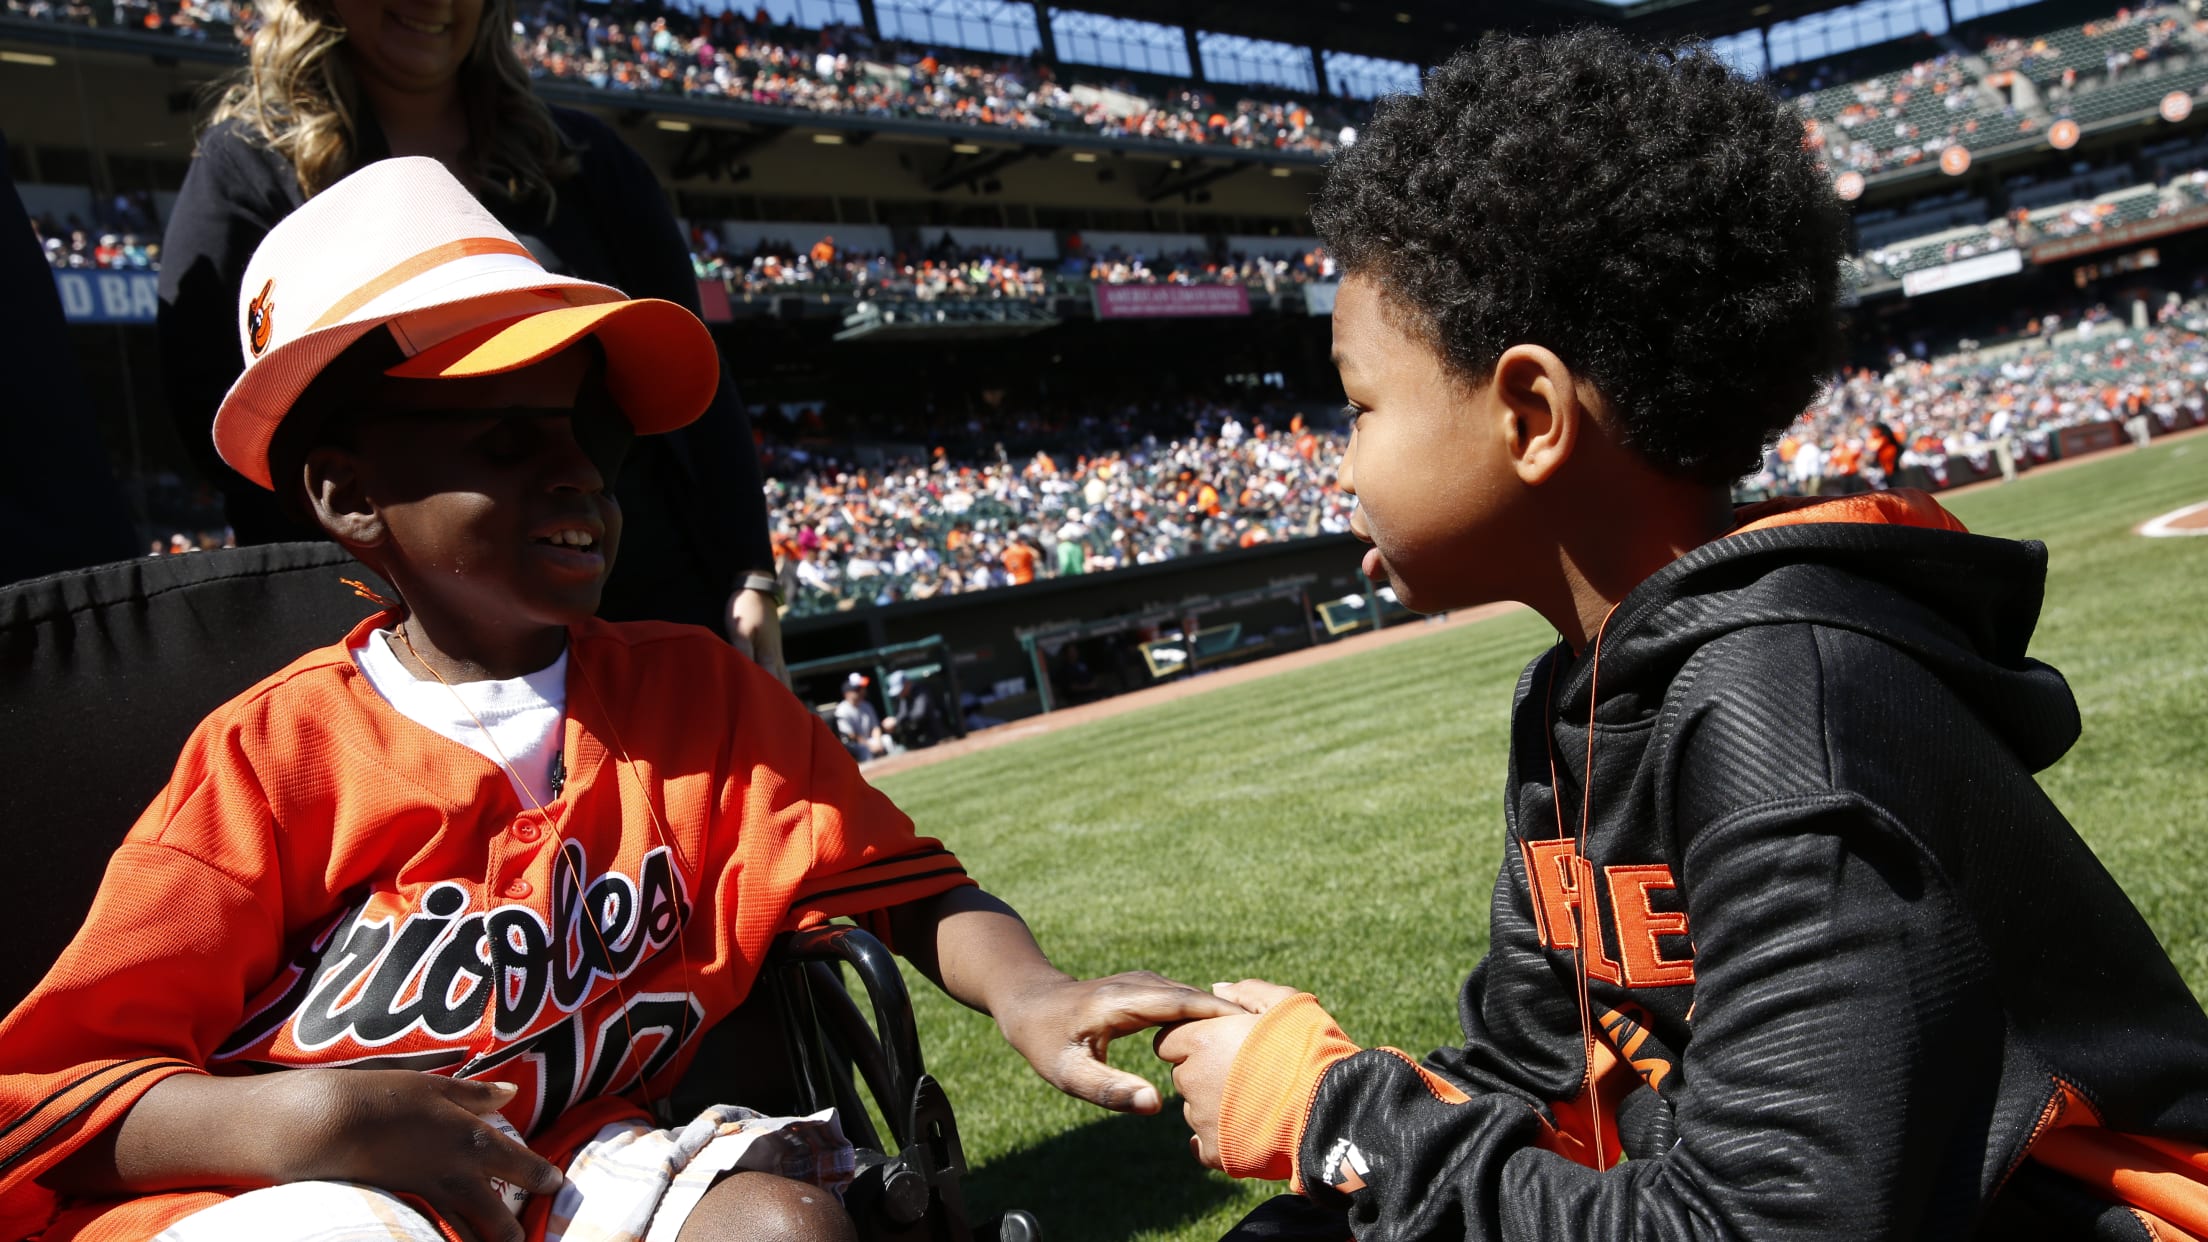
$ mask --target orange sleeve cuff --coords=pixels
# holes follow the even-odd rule
[[[1351,1042],[1311,994],[1301,992],[1267,1011],[1251,1031],[1229,1069],[1220,1107],[1219,1136],[1223,1168],[1231,1177],[1289,1181],[1299,1193],[1302,1179],[1295,1159],[1318,1086],[1328,1067],[1362,1050]]]

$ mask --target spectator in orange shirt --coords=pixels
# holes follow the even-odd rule
[[[1898,467],[1901,450],[1901,442],[1894,432],[1883,423],[1873,422],[1868,429],[1868,446],[1871,462],[1889,482]]]
[[[837,250],[832,234],[823,237],[812,246],[809,253],[815,267],[823,267],[833,264],[836,258]]]
[[[1003,554],[1001,560],[1012,585],[1023,585],[1035,581],[1040,555],[1030,542],[1033,536],[1032,530],[1023,527],[1015,533]]]
[[[1828,477],[1853,476],[1859,472],[1863,451],[1862,441],[1850,438],[1834,448],[1826,472]],[[1842,494],[1848,489],[1842,488]]]

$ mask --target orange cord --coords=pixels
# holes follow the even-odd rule
[[[362,580],[340,577],[340,583],[352,587],[354,595],[385,608],[391,607],[393,603],[368,586]]]
[[[1619,604],[1613,603],[1598,626],[1592,651],[1589,706],[1580,827],[1574,846],[1575,885],[1579,889],[1577,902],[1578,926],[1574,954],[1577,998],[1585,1063],[1582,1089],[1588,1099],[1596,1170],[1607,1168],[1602,1130],[1600,1086],[1594,1081],[1594,1058],[1597,1036],[1592,1016],[1590,975],[1587,954],[1593,938],[1601,935],[1592,865],[1585,851],[1591,816],[1596,710],[1599,700],[1599,669],[1604,633]],[[1554,698],[1555,667],[1552,662],[1546,687],[1543,726],[1551,779],[1552,806],[1557,820],[1557,840],[1566,836],[1550,719]]]

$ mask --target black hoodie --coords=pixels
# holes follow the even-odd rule
[[[1888,495],[1793,514],[1698,548],[1643,582],[1611,614],[1596,648],[1577,656],[1561,645],[1530,664],[1515,695],[1506,851],[1491,910],[1491,948],[1460,996],[1465,1043],[1416,1063],[1392,1050],[1295,1052],[1325,1067],[1290,1143],[1297,1180],[1316,1204],[1344,1207],[1357,1238],[1956,1238],[1968,1236],[2150,1236],[2148,1220],[2046,1167],[2037,1141],[2060,1125],[2169,1138],[2196,1152],[2208,1135],[2208,1020],[2137,911],[2033,779],[2079,737],[2079,713],[2061,675],[2025,654],[2042,599],[2045,547],[1970,535],[1927,498]],[[1593,888],[1601,951],[1576,954],[1579,900]],[[1284,1039],[1252,1059],[1278,1071]],[[1221,1130],[1238,1125],[1231,1081]]]

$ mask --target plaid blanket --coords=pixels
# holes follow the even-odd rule
[[[641,1121],[609,1124],[579,1150],[566,1171],[567,1184],[540,1210],[525,1212],[532,1242],[672,1242],[692,1210],[721,1175],[738,1169],[773,1173],[818,1185],[840,1197],[854,1175],[854,1153],[832,1108],[808,1117],[766,1117],[743,1107],[723,1105],[708,1109],[680,1128],[656,1129]],[[447,1233],[389,1191],[349,1183],[303,1182],[252,1191],[191,1215],[157,1236],[155,1242],[232,1242],[243,1237],[273,1242],[449,1242]]]

